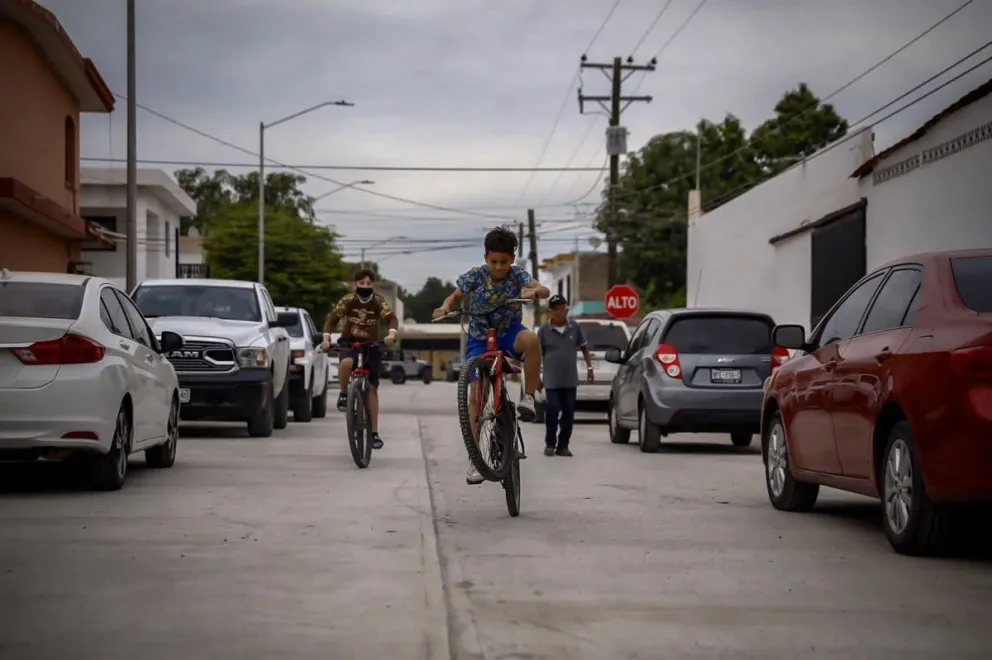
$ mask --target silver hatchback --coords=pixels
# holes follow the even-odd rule
[[[606,353],[606,360],[619,365],[610,390],[609,415],[611,441],[617,444],[627,443],[632,430],[637,429],[642,452],[657,452],[662,438],[671,433],[729,433],[734,447],[748,447],[754,434],[759,433],[764,381],[776,367],[789,358],[788,352],[772,346],[771,332],[776,323],[764,313],[719,309],[675,309],[652,312],[638,326],[625,350],[612,349]]]

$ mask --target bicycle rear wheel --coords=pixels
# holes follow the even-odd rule
[[[508,511],[511,517],[515,517],[519,516],[521,509],[521,488],[520,465],[519,458],[514,451],[508,476],[503,481]]]
[[[360,379],[354,379],[349,383],[347,399],[347,430],[349,441],[349,446],[354,461],[358,467],[363,469],[369,467],[372,449],[371,426],[371,419],[366,384]]]
[[[512,407],[503,381],[499,389],[501,399],[499,412],[495,413],[495,381],[490,373],[491,363],[486,357],[476,357],[463,366],[459,375],[457,398],[459,419],[464,443],[471,462],[486,480],[499,482],[504,480],[510,472],[514,453],[513,445],[516,426]],[[470,420],[470,407],[475,407],[478,412],[477,432],[480,440],[476,443]],[[476,396],[472,396],[470,379],[472,374],[476,375]]]

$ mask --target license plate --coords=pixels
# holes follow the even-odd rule
[[[186,388],[179,388],[179,397],[180,403],[190,403],[190,389]]]
[[[737,369],[713,369],[711,372],[711,382],[716,383],[739,383],[742,381],[741,370]]]

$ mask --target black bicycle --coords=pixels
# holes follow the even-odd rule
[[[355,463],[360,469],[369,467],[372,450],[372,442],[371,409],[369,400],[370,392],[369,370],[366,366],[369,362],[367,353],[370,348],[383,346],[385,342],[377,341],[353,342],[350,347],[340,346],[335,349],[339,352],[353,349],[356,355],[347,390],[347,402],[345,410],[347,431],[351,453]]]
[[[514,517],[519,516],[521,505],[521,490],[520,459],[526,458],[525,448],[514,405],[509,396],[505,384],[505,373],[520,374],[520,367],[499,349],[497,330],[493,328],[490,316],[494,310],[507,305],[527,303],[532,301],[517,298],[508,300],[480,312],[457,310],[433,320],[440,321],[448,319],[473,317],[485,319],[488,326],[486,351],[467,362],[460,371],[457,389],[458,414],[464,443],[471,461],[482,477],[488,481],[501,483],[504,489],[509,513]],[[470,383],[474,374],[476,385],[473,398]],[[490,431],[483,442],[483,430]],[[474,430],[471,412],[476,421]]]

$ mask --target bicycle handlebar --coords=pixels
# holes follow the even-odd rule
[[[432,319],[432,322],[436,322],[455,318],[459,318],[467,316],[472,317],[484,317],[488,316],[495,310],[508,305],[514,304],[529,303],[534,301],[534,299],[512,298],[490,307],[485,310],[478,312],[474,312],[467,310],[454,310],[442,316]]]

